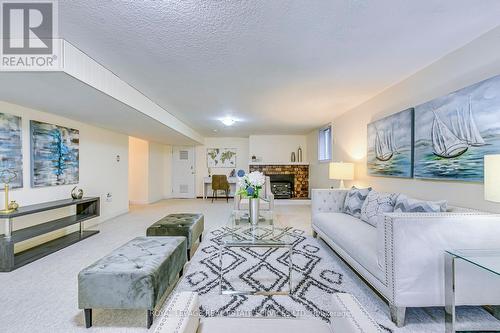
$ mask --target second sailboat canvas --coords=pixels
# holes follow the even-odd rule
[[[482,182],[484,177],[483,166],[484,155],[498,153],[500,149],[500,76],[497,76],[420,105],[415,108],[415,178],[471,181]]]
[[[367,165],[369,174],[377,176],[403,177],[408,178],[412,177],[413,163],[413,152],[412,148],[413,140],[413,109],[409,109],[371,123],[368,126],[368,152]]]

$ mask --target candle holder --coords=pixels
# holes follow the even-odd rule
[[[15,171],[9,169],[5,169],[0,172],[0,179],[4,184],[4,192],[5,200],[4,209],[0,210],[0,213],[5,214],[11,213],[12,212],[16,210],[20,206],[18,205],[11,205],[11,208],[9,208],[9,184],[18,177]]]

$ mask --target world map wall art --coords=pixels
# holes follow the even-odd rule
[[[411,178],[413,173],[413,109],[408,109],[398,113],[369,124],[367,129],[368,137],[368,153],[367,158],[368,174],[376,176],[385,176]]]
[[[79,180],[79,130],[36,121],[30,121],[31,147],[31,152],[32,156],[31,161],[31,177],[32,187],[40,187],[71,184],[76,184]]]
[[[235,168],[236,164],[236,149],[232,148],[207,148],[207,167],[212,168]]]

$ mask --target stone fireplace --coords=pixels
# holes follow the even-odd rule
[[[275,199],[298,198],[307,199],[309,195],[309,166],[306,164],[284,164],[280,165],[274,164],[263,164],[250,164],[249,168],[250,172],[255,171],[260,171],[271,178],[271,189],[275,195]]]

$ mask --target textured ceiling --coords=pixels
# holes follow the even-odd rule
[[[305,133],[364,101],[450,52],[462,46],[498,25],[500,14],[500,0],[391,0],[316,0],[285,1],[277,0],[205,1],[59,0],[59,29],[62,36],[199,132],[209,136],[240,135],[267,133]],[[230,129],[224,128],[216,119],[230,115],[242,121]]]

